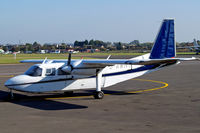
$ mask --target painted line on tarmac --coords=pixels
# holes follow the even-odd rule
[[[143,81],[150,82],[163,84],[163,86],[155,88],[142,90],[136,91],[132,91],[127,93],[140,93],[145,92],[158,90],[164,88],[168,87],[170,85],[168,83],[160,81],[153,80],[139,79],[131,79],[134,80]]]
[[[165,82],[153,80],[139,79],[131,79],[134,80],[148,82],[158,83],[163,85],[164,86],[153,88],[147,89],[135,91],[121,92],[106,94],[103,95],[113,95],[128,94],[134,94],[147,92],[159,90],[164,88],[168,87],[169,84]],[[88,95],[90,96],[80,96],[68,97],[64,97],[50,98],[45,98],[45,100],[54,100],[65,99],[80,98],[89,98],[94,96],[92,95]]]
[[[10,78],[15,76],[13,75],[0,75],[0,77]]]

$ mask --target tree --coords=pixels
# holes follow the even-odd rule
[[[84,46],[89,44],[88,41],[89,40],[84,40],[86,41],[75,41],[74,43],[74,47],[79,47],[83,48]]]
[[[135,40],[131,42],[128,44],[139,45],[140,44],[139,40]]]
[[[7,46],[3,46],[3,50],[6,51],[8,51],[8,47]]]
[[[26,51],[33,51],[33,48],[32,44],[28,43],[25,44],[26,48]]]
[[[13,52],[18,52],[19,51],[19,47],[16,45],[12,47],[11,50]]]
[[[35,53],[41,50],[41,45],[39,43],[35,42],[33,44],[33,52],[35,52]]]
[[[94,40],[93,39],[89,41],[89,46],[90,44],[93,48],[94,46]]]
[[[65,43],[61,43],[61,46],[60,44],[59,49],[63,49],[63,50],[67,48],[67,45]]]
[[[84,45],[88,45],[89,44],[87,39],[86,41],[85,39],[84,44]]]
[[[122,50],[123,48],[123,46],[121,42],[117,42],[119,43],[114,43],[114,45],[115,45],[117,50]]]

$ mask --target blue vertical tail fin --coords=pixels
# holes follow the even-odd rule
[[[159,31],[156,39],[154,43],[154,45],[151,51],[150,56],[149,58],[152,59],[159,59],[168,58],[172,58],[176,56],[175,37],[174,23],[174,19],[164,19],[160,28],[160,31]]]

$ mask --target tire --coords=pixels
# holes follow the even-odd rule
[[[104,95],[105,94],[101,91],[98,91],[100,92],[96,92],[94,95],[94,98],[97,99],[103,99]]]

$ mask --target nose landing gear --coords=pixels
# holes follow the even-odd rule
[[[13,91],[12,89],[9,89],[8,99],[10,100],[14,100],[14,96]]]

